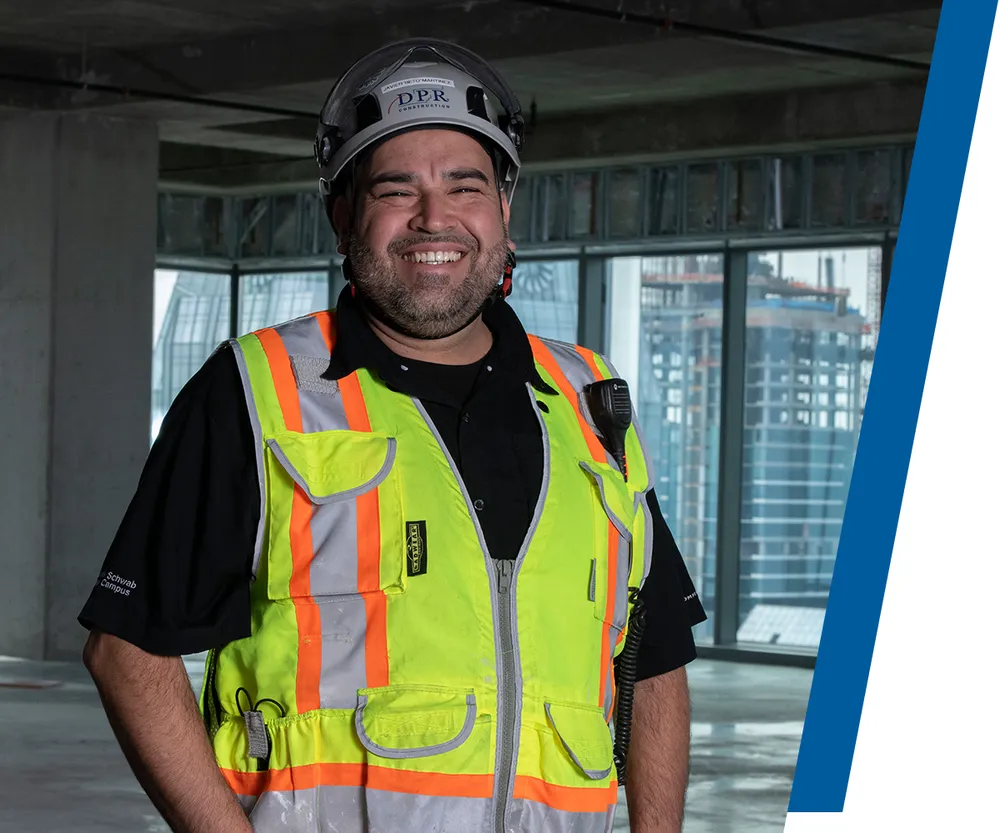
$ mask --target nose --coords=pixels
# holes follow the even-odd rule
[[[423,194],[420,200],[418,210],[410,221],[410,228],[414,231],[428,233],[441,233],[454,229],[456,224],[454,211],[451,202],[445,194],[428,191]]]

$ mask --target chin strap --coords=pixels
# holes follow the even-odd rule
[[[506,264],[503,274],[502,288],[503,298],[509,297],[512,291],[512,274],[517,265],[515,256],[513,251],[508,251]]]

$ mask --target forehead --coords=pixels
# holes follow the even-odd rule
[[[453,169],[459,167],[475,167],[490,175],[492,171],[492,159],[480,143],[467,134],[455,130],[441,129],[416,129],[396,136],[381,144],[371,155],[368,166],[371,173],[392,169],[403,169],[410,171]]]

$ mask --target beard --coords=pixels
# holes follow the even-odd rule
[[[394,240],[383,254],[365,245],[352,233],[348,248],[351,275],[359,296],[372,315],[402,335],[424,339],[440,339],[457,333],[475,320],[496,288],[505,267],[509,250],[506,229],[498,244],[481,250],[473,237],[452,235],[414,236]],[[424,271],[418,272],[415,279],[405,282],[396,270],[395,257],[411,246],[436,243],[459,245],[467,250],[468,269],[464,277],[456,280],[445,271],[436,271],[433,264],[422,264]]]

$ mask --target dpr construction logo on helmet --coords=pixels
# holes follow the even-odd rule
[[[405,112],[418,109],[433,108],[450,108],[450,100],[442,89],[433,89],[422,88],[401,92],[397,94],[388,108],[388,112],[392,113],[395,107],[395,112]]]

